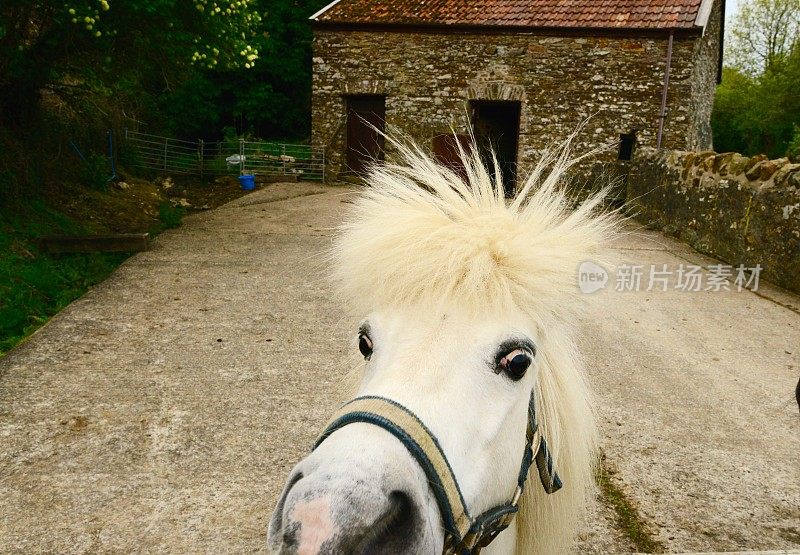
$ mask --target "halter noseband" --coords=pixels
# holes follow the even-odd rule
[[[541,483],[547,493],[553,493],[562,487],[562,483],[554,467],[554,463],[537,423],[533,392],[529,402],[526,442],[514,495],[510,501],[492,508],[475,517],[470,515],[454,473],[436,437],[412,411],[393,400],[377,396],[365,396],[356,398],[345,404],[339,409],[315,443],[314,450],[336,430],[353,423],[368,423],[383,428],[398,439],[422,468],[431,486],[443,519],[446,533],[443,554],[476,554],[494,540],[497,535],[509,526],[518,510],[518,506],[532,462],[535,460]]]

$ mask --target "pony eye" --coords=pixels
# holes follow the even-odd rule
[[[532,361],[530,353],[521,349],[516,349],[503,357],[499,362],[500,370],[504,372],[511,380],[518,381],[524,376]]]
[[[358,346],[359,350],[366,360],[369,360],[373,352],[373,344],[370,338],[366,334],[362,333],[359,336]]]

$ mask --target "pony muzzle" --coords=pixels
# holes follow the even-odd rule
[[[298,464],[292,473],[281,495],[269,525],[268,546],[272,553],[282,554],[441,553],[443,541],[436,504],[432,499],[423,474],[398,441],[384,436],[385,431],[364,424],[350,426],[331,435],[330,440]],[[358,449],[342,448],[358,445]]]
[[[387,432],[397,439],[423,472],[439,508],[445,535],[443,553],[448,554],[478,553],[510,525],[518,511],[518,506],[531,466],[535,460],[543,487],[547,493],[553,493],[563,486],[555,470],[553,460],[541,435],[536,416],[535,397],[532,392],[529,402],[526,441],[517,480],[517,486],[511,499],[474,516],[470,514],[456,476],[437,438],[412,410],[393,400],[378,396],[362,396],[345,403],[334,416],[317,440],[314,449],[319,448],[332,435],[348,426],[369,424]]]

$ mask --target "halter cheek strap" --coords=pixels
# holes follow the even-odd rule
[[[488,544],[513,521],[531,465],[535,459],[541,481],[547,494],[561,489],[562,483],[554,469],[553,460],[539,431],[535,412],[534,399],[532,394],[528,413],[529,419],[526,437],[526,443],[514,496],[509,502],[492,508],[474,518],[470,515],[454,473],[436,437],[413,412],[393,400],[376,396],[359,397],[347,403],[340,408],[314,444],[314,450],[328,437],[337,430],[351,423],[369,423],[382,428],[397,438],[415,459],[424,472],[436,499],[446,532],[444,550],[446,554],[466,554],[477,553]]]

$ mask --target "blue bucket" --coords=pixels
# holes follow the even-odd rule
[[[242,175],[238,177],[238,179],[241,185],[242,190],[251,191],[255,189],[255,176],[251,174],[249,175]]]

